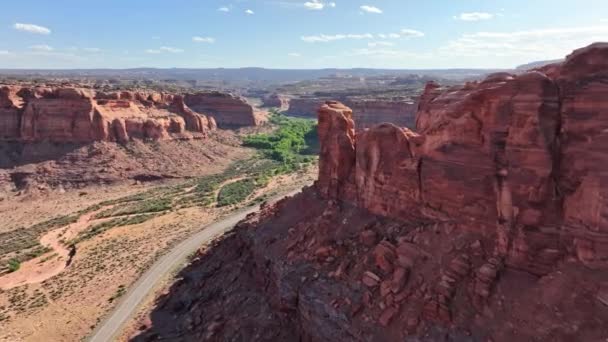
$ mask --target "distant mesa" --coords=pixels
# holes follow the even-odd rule
[[[409,98],[401,99],[345,99],[339,100],[353,110],[357,130],[371,127],[385,122],[389,122],[399,126],[409,126],[411,127],[415,125],[415,117],[417,105],[416,101]],[[330,98],[316,97],[300,97],[288,99],[288,108],[285,113],[293,116],[302,117],[316,117],[316,110]]]
[[[6,141],[32,142],[51,141],[49,142],[82,143],[97,141],[111,141],[123,143],[131,139],[165,140],[170,139],[197,139],[205,137],[218,126],[253,126],[262,121],[255,114],[252,106],[242,99],[229,94],[217,93],[203,93],[180,95],[148,91],[135,91],[97,92],[90,89],[68,86],[53,87],[49,86],[26,87],[11,85],[0,86],[0,139]],[[190,109],[190,103],[196,109]]]
[[[228,128],[250,126],[254,126],[259,125],[263,120],[261,113],[256,113],[254,109],[244,98],[232,94],[214,91],[216,92],[210,92],[185,94],[184,99],[184,103],[189,107],[198,112],[206,113],[214,118],[220,128]]]

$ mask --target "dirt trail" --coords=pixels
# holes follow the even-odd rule
[[[70,250],[69,246],[65,246],[61,241],[68,241],[74,238],[81,232],[87,229],[93,219],[94,215],[108,208],[106,207],[96,211],[82,215],[75,223],[51,231],[41,237],[40,241],[41,245],[50,248],[51,251],[40,256],[22,263],[18,271],[4,275],[0,277],[0,289],[6,290],[27,284],[39,283],[56,275],[63,271],[67,266],[70,255]]]

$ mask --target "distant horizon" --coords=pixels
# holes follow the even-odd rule
[[[109,69],[118,70],[140,68],[234,69],[252,66],[269,69],[290,70],[349,69],[358,68],[404,70],[487,69],[509,69],[531,62],[563,58],[573,50],[598,41],[608,41],[608,2],[604,0],[539,0],[535,1],[513,0],[450,2],[431,1],[411,3],[400,0],[362,0],[358,1],[326,0],[183,0],[178,3],[161,0],[149,0],[143,6],[139,2],[112,0],[101,2],[72,2],[65,6],[43,0],[22,0],[4,4],[0,17],[0,67],[4,69],[35,70]]]
[[[481,71],[486,70],[515,70],[518,66],[511,68],[448,68],[384,68],[362,67],[344,68],[336,67],[314,68],[278,68],[256,67],[204,67],[200,68],[182,67],[147,67],[112,68],[71,68],[0,68],[0,72],[5,71],[92,71],[97,70],[106,71],[135,70],[141,70],[145,69],[156,70],[240,70],[253,69],[273,71],[312,71],[335,70],[341,71],[358,70],[389,71],[447,71],[452,70],[456,71],[461,70],[477,70]]]

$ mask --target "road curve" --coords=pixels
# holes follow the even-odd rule
[[[113,310],[97,327],[89,338],[89,342],[102,342],[113,341],[116,335],[120,333],[123,326],[131,317],[140,304],[149,293],[154,290],[157,284],[180,264],[186,261],[188,256],[199,249],[202,245],[225,232],[233,228],[235,224],[242,220],[249,214],[259,210],[261,206],[257,205],[239,211],[224,218],[205,227],[200,231],[174,247],[170,252],[164,255],[151,266],[133,285]],[[273,202],[285,197],[291,196],[301,191],[297,190],[276,197],[271,200]]]

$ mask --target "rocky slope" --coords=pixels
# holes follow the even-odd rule
[[[416,106],[415,102],[408,100],[368,99],[348,99],[339,100],[352,109],[357,130],[373,127],[375,125],[383,123],[392,123],[399,126],[408,126],[413,127],[415,123]],[[317,98],[293,98],[289,100],[287,112],[289,115],[303,117],[316,117],[317,110],[329,99]]]
[[[214,118],[218,125],[223,128],[250,126],[257,126],[263,119],[263,115],[254,111],[254,108],[243,98],[230,94],[218,92],[206,92],[202,93],[186,94],[184,98],[185,104],[196,111],[206,113]]]
[[[135,340],[217,340],[258,341],[281,340],[322,341],[511,341],[515,340],[598,341],[608,338],[608,225],[606,207],[608,111],[608,44],[595,44],[572,53],[562,64],[520,75],[496,74],[484,80],[446,89],[430,82],[421,98],[414,132],[388,123],[356,132],[351,109],[339,103],[329,102],[319,110],[320,165],[319,178],[315,186],[240,223],[235,231],[199,257],[180,274],[180,279],[160,300],[145,329]]]
[[[87,143],[97,141],[112,141],[124,143],[132,138],[155,140],[201,138],[216,127],[214,119],[194,112],[185,105],[181,96],[157,93],[135,92],[96,93],[88,89],[72,87],[37,87],[4,86],[0,88],[0,139],[7,141],[34,142],[47,141],[57,143]]]

